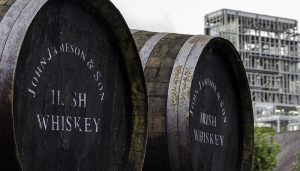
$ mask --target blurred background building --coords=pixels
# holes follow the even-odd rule
[[[251,92],[255,121],[257,126],[272,126],[278,132],[292,131],[300,129],[300,55],[300,47],[298,30],[297,25],[297,20],[258,14],[227,9],[222,9],[205,15],[205,34],[213,36],[219,36],[227,39],[231,41],[240,53],[247,75]]]

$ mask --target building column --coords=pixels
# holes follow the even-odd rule
[[[278,117],[277,122],[277,131],[279,134],[280,130],[280,117]]]

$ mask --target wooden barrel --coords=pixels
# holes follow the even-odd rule
[[[0,153],[1,157],[0,170],[88,170],[105,170],[109,171],[126,170],[141,170],[145,152],[147,133],[147,120],[146,111],[147,107],[146,88],[139,56],[129,29],[119,11],[107,0],[25,0],[9,1],[1,0],[0,47]]]
[[[196,36],[177,34],[160,33],[132,30],[133,36],[139,52],[144,71],[148,95],[148,139],[143,170],[171,170],[175,171],[198,170],[228,171],[239,170],[250,170],[252,161],[253,139],[253,115],[249,88],[244,68],[238,53],[230,42],[222,38],[197,35]]]

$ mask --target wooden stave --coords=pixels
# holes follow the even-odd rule
[[[171,79],[168,92],[167,116],[168,120],[167,124],[168,136],[168,142],[170,149],[169,155],[172,156],[171,161],[181,161],[182,164],[178,163],[174,164],[172,170],[187,169],[187,166],[180,166],[185,164],[190,161],[187,153],[189,140],[188,140],[186,135],[189,134],[188,130],[188,126],[190,126],[185,123],[189,123],[187,119],[189,115],[188,108],[190,99],[189,94],[193,75],[195,67],[200,54],[201,54],[205,44],[211,39],[207,36],[201,36],[197,35],[190,38],[185,44],[188,49],[187,52],[189,53],[178,54],[175,65],[174,65],[171,76]],[[186,51],[184,46],[180,49]],[[173,113],[177,113],[177,116],[174,116]]]
[[[172,169],[170,170],[190,170],[190,168],[187,164],[189,159],[179,159],[179,155],[186,153],[187,149],[186,145],[188,143],[186,139],[178,143],[178,141],[173,141],[177,138],[177,140],[181,140],[186,132],[187,126],[183,124],[188,121],[184,119],[188,114],[187,110],[181,107],[184,106],[189,105],[189,96],[187,97],[182,96],[183,92],[188,93],[192,79],[188,81],[187,86],[184,86],[179,89],[179,85],[173,84],[177,81],[176,78],[176,65],[185,68],[186,66],[193,69],[197,63],[197,61],[203,49],[207,48],[207,45],[218,44],[218,43],[222,44],[227,48],[231,50],[231,52],[235,58],[230,58],[229,60],[234,71],[237,82],[243,84],[239,86],[239,97],[243,97],[240,100],[242,101],[241,105],[245,116],[240,116],[243,121],[242,125],[243,129],[242,136],[243,145],[241,166],[240,170],[251,170],[253,151],[253,118],[252,105],[246,73],[238,53],[230,42],[222,38],[205,36],[193,36],[186,43],[191,42],[192,49],[198,41],[199,46],[195,48],[198,49],[198,57],[194,55],[194,59],[176,59],[175,65],[169,80],[167,112],[176,112],[176,110],[172,110],[172,105],[179,106],[180,110],[179,114],[183,115],[179,117],[181,120],[180,130],[181,136],[177,137],[177,130],[174,131],[174,125],[170,124],[172,120],[169,113],[166,114],[168,120],[165,122],[167,137],[168,135],[168,146],[170,161]],[[142,39],[143,34],[148,34],[144,31],[137,32],[136,29],[133,34],[134,39],[137,40]],[[153,104],[153,100],[148,99],[149,112],[149,116],[151,116],[151,107],[158,106],[158,102]],[[180,105],[177,103],[172,104],[171,101],[174,100],[174,94],[176,100],[181,95]],[[139,41],[135,41],[140,50],[146,43],[142,43]],[[148,73],[144,70],[148,92],[149,93],[149,87],[147,77]],[[152,62],[147,62],[145,70],[150,66]],[[151,130],[149,127],[149,136],[148,140],[151,140]],[[185,75],[185,79],[193,77],[190,75]],[[190,65],[183,62],[189,60]],[[177,124],[177,118],[172,122]],[[179,95],[177,91],[182,91]],[[150,58],[151,60],[151,55],[156,56],[151,53]],[[149,40],[148,36],[144,36]],[[175,87],[176,91],[172,91]],[[175,40],[173,44],[177,43]],[[190,58],[187,55],[186,58]],[[146,153],[146,159],[147,157],[147,151]],[[143,169],[147,171],[147,168]]]
[[[0,103],[0,111],[2,119],[0,124],[3,129],[0,134],[1,140],[3,139],[8,140],[1,143],[1,151],[5,151],[7,161],[3,161],[4,165],[2,165],[5,169],[20,170],[21,168],[18,158],[18,153],[15,147],[16,145],[12,118],[13,112],[13,96],[14,74],[19,51],[27,30],[35,15],[44,4],[47,3],[47,0],[18,0],[15,2],[14,0],[10,0],[0,5],[0,7],[4,6],[5,10],[1,11],[0,15],[1,19],[0,26],[1,30],[0,47],[0,72],[1,70],[0,79]],[[147,103],[145,83],[137,51],[128,27],[124,19],[120,13],[110,1],[102,0],[104,1],[87,0],[87,3],[96,9],[105,18],[118,42],[117,43],[125,59],[125,63],[128,77],[130,82],[133,113],[132,114],[132,126],[129,154],[125,170],[141,170],[145,153],[147,134]],[[12,50],[7,50],[7,46],[6,42],[11,40],[10,36],[18,36],[14,38],[10,44],[16,46],[15,48],[9,48]],[[18,30],[17,34],[12,35],[12,30],[18,28],[22,31]],[[27,20],[20,22],[19,20],[22,15]],[[31,14],[26,13],[30,10]],[[4,49],[7,52],[4,54]]]
[[[183,43],[191,36],[187,35],[170,34],[162,33],[154,34],[151,32],[140,31],[133,34],[135,39],[137,43],[138,50],[141,52],[142,49],[145,44],[154,46],[152,40],[156,46],[148,48],[153,50],[150,54],[144,53],[140,53],[140,57],[146,59],[147,59],[149,54],[150,56],[145,69],[144,67],[145,78],[147,83],[151,82],[151,86],[148,85],[147,89],[148,93],[149,108],[148,115],[149,119],[148,124],[148,143],[146,151],[145,163],[144,170],[170,170],[170,166],[168,160],[168,156],[167,151],[160,151],[161,155],[165,157],[165,159],[159,158],[156,159],[152,157],[146,155],[153,153],[148,151],[152,150],[156,151],[150,147],[155,146],[155,139],[159,136],[161,140],[158,141],[158,146],[164,145],[159,149],[162,150],[167,147],[166,135],[164,135],[166,130],[159,125],[157,129],[152,126],[157,124],[155,123],[160,123],[165,120],[168,120],[164,114],[166,112],[165,108],[162,108],[162,104],[167,104],[167,97],[168,92],[164,89],[169,85],[168,78],[170,76],[173,64],[176,58],[176,52],[174,53],[173,51],[179,50],[180,46],[174,49],[170,52],[165,52],[165,58],[162,55],[160,56],[156,53],[159,52],[158,47],[165,49],[169,46],[173,46],[169,43],[175,38],[179,40],[179,42]],[[166,65],[162,65],[162,67],[156,62],[160,59],[167,59],[164,61]],[[163,75],[155,75],[156,69],[158,73],[161,69],[166,72],[159,72]],[[159,101],[161,104],[156,104],[152,106],[152,101]],[[161,82],[156,85],[154,80],[160,80]],[[164,87],[162,91],[158,91],[162,87]],[[160,41],[156,41],[158,37]],[[157,107],[157,109],[153,108]]]

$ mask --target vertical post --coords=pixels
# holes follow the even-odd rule
[[[227,31],[228,33],[227,27],[228,29],[227,24],[227,16],[228,18],[227,13],[227,9],[225,9],[223,10],[224,20],[224,29],[222,34],[224,35],[220,35],[223,37],[228,39],[228,34]]]
[[[236,48],[240,53],[241,50],[239,46],[240,46],[240,42],[239,31],[239,12],[236,12],[235,18],[236,16],[236,22],[235,20],[236,24]]]
[[[280,130],[280,116],[278,116],[277,123],[277,131],[279,134]]]
[[[208,29],[210,30],[210,28],[208,24],[207,25],[208,21],[208,17],[206,14],[204,17],[204,34],[206,35],[210,35]]]

